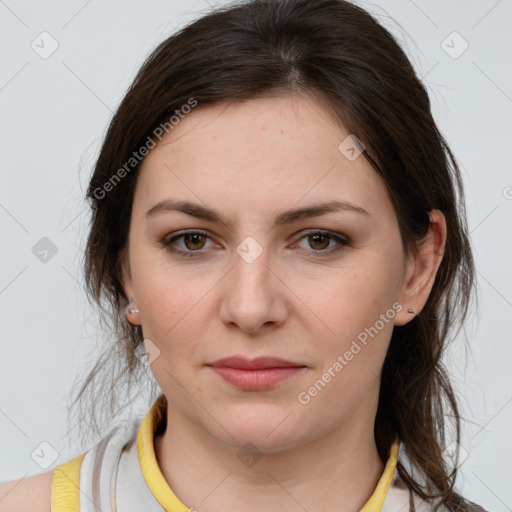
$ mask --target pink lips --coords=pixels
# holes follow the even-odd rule
[[[242,389],[249,390],[260,390],[270,388],[279,382],[291,377],[301,371],[305,366],[278,358],[266,357],[262,357],[250,360],[240,356],[235,356],[221,359],[207,365],[220,376],[227,381]]]

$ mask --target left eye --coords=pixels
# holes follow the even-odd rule
[[[162,244],[169,252],[189,257],[197,256],[201,255],[207,239],[211,238],[206,233],[199,231],[192,231],[182,233],[168,239],[162,240]],[[348,239],[340,235],[329,232],[321,231],[313,231],[303,235],[299,240],[310,239],[309,246],[316,253],[330,253],[338,250],[349,243]],[[177,248],[175,245],[178,240],[182,240],[185,248]],[[329,247],[330,242],[335,242],[334,247]]]
[[[347,245],[348,241],[344,238],[333,233],[321,231],[316,231],[305,234],[301,239],[310,239],[309,246],[313,249],[317,249],[313,252],[331,252],[339,249],[343,246]],[[332,247],[328,247],[331,241],[337,242],[337,246]]]

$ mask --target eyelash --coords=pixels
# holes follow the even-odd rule
[[[169,252],[183,256],[188,258],[199,257],[203,254],[203,249],[199,249],[195,251],[177,249],[170,244],[188,235],[201,235],[210,238],[206,232],[194,230],[195,231],[189,231],[183,232],[169,239],[169,238],[160,241],[161,243]],[[321,230],[316,230],[305,233],[299,240],[315,235],[320,235],[328,237],[328,238],[337,242],[339,246],[328,249],[318,250],[310,250],[314,253],[317,253],[321,257],[330,255],[342,249],[350,243],[349,239],[332,232]]]

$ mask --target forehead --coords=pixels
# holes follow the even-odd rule
[[[137,186],[135,202],[146,210],[156,202],[169,197],[220,204],[226,207],[260,208],[263,204],[286,208],[301,202],[316,202],[327,199],[347,199],[354,203],[364,203],[366,209],[371,210],[373,206],[387,199],[385,188],[381,179],[363,155],[350,161],[340,149],[340,145],[350,134],[332,118],[324,108],[309,97],[294,95],[283,97],[254,99],[231,104],[223,103],[195,107],[189,114],[183,115],[142,162]]]
[[[146,159],[150,162],[158,155],[171,151],[174,157],[179,157],[182,152],[187,152],[187,157],[200,157],[208,153],[220,160],[245,162],[247,152],[260,154],[262,159],[278,160],[285,157],[291,162],[300,161],[305,153],[315,157],[318,150],[324,150],[329,145],[336,150],[340,136],[345,136],[349,134],[333,120],[325,110],[310,97],[299,95],[290,95],[272,98],[259,98],[233,103],[221,103],[210,105],[198,105],[188,114],[183,116],[168,132],[158,146]],[[196,150],[193,155],[189,154],[192,146]]]

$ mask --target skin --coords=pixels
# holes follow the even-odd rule
[[[320,105],[307,96],[295,95],[197,107],[174,127],[143,161],[135,193],[124,272],[124,288],[128,298],[141,312],[127,315],[131,324],[142,325],[144,337],[161,351],[150,367],[169,403],[167,431],[154,439],[159,468],[181,502],[202,512],[221,510],[337,511],[342,498],[344,511],[358,511],[372,494],[384,467],[377,453],[373,431],[378,399],[380,373],[394,325],[403,325],[413,318],[406,308],[420,312],[430,293],[443,254],[446,235],[446,221],[439,210],[432,210],[429,236],[413,258],[405,259],[396,216],[382,180],[363,155],[350,162],[337,147],[350,134],[337,124]],[[204,365],[230,355],[280,357],[307,366],[301,372],[265,391],[239,390]],[[362,332],[390,310],[396,314],[324,388],[305,405],[298,401],[298,394],[309,389]],[[280,211],[332,200],[349,201],[368,210],[369,216],[349,211],[334,212],[276,227],[273,219]],[[169,198],[192,201],[219,211],[231,224],[210,222],[179,212],[167,212],[147,220],[144,214],[159,201]],[[173,254],[161,243],[179,230],[206,230],[208,237],[175,240],[174,248],[202,255],[190,258]],[[254,237],[263,252],[250,264],[235,251],[245,238]],[[255,445],[261,458],[249,468],[236,455],[247,442]],[[319,228],[351,239],[344,247],[331,238],[316,239],[312,236]],[[403,308],[398,313],[391,307],[396,302]],[[322,257],[333,246],[341,249]]]
[[[0,510],[3,512],[49,512],[51,509],[51,493],[52,471],[47,472],[7,482],[0,483]]]

